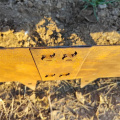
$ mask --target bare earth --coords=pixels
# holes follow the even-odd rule
[[[100,8],[96,11],[99,21],[97,21],[93,13],[93,7],[88,7],[87,9],[83,9],[85,4],[82,0],[18,0],[0,0],[0,47],[29,47],[52,46],[64,46],[87,45],[120,45],[120,2],[116,2],[108,5],[104,8]],[[0,84],[0,120],[65,120],[120,120],[120,93],[119,95],[120,87],[120,78],[101,78],[90,84],[84,88],[80,88],[80,80],[56,81],[44,82],[40,82],[36,85],[36,89],[37,90],[33,91],[21,84],[17,82],[8,82]]]

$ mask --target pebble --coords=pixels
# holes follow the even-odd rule
[[[117,16],[113,16],[113,19],[116,20],[117,20],[118,17]]]
[[[98,5],[98,8],[103,9],[107,8],[107,5],[105,4],[101,5]]]
[[[99,12],[98,11],[98,16],[105,17],[106,15],[106,11],[102,10]]]
[[[10,27],[9,26],[5,26],[4,28],[3,26],[3,32],[10,30]]]
[[[4,20],[6,23],[8,21],[6,17]]]
[[[91,15],[93,12],[93,10],[86,10],[88,9],[84,10],[83,9],[82,14],[86,16],[87,15]]]
[[[59,24],[60,22],[57,20],[55,20],[55,23]]]
[[[60,17],[59,14],[56,14],[56,17],[59,18]]]
[[[62,6],[61,7],[61,2],[58,2],[57,4],[57,8],[61,8]]]
[[[51,14],[52,13],[48,12],[48,16],[51,16]]]
[[[27,2],[28,7],[33,7],[33,3],[30,1]]]
[[[22,2],[18,2],[17,5],[19,6],[23,6],[23,3]]]
[[[119,16],[120,14],[120,13],[119,9],[114,9],[112,12],[113,15],[115,16]]]
[[[61,20],[63,23],[66,19],[66,16],[64,15],[55,16],[60,19],[58,20]]]
[[[18,11],[21,13],[25,12],[23,11],[25,10],[21,7],[17,9],[19,10]]]
[[[64,25],[61,24],[59,27],[61,30],[64,29]]]

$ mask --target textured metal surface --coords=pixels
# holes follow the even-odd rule
[[[29,50],[29,48],[17,48],[15,49],[0,49],[0,82],[13,81],[18,81],[24,84],[33,89],[34,89],[36,85],[36,81],[41,79],[39,75],[34,62],[32,58],[31,54]]]

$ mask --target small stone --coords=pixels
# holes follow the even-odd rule
[[[10,30],[9,26],[5,26],[4,28],[3,26],[3,32],[8,31]]]
[[[113,16],[113,19],[116,20],[117,20],[118,17],[117,16]]]
[[[62,23],[59,27],[59,29],[62,29],[60,30],[64,29],[64,25]]]
[[[33,7],[33,3],[30,1],[27,2],[28,7]]]
[[[48,16],[51,16],[51,14],[52,13],[48,12]]]
[[[63,22],[66,20],[66,16],[65,15],[61,15],[60,17],[59,15],[59,19]]]
[[[106,15],[106,11],[102,10],[99,12],[98,11],[98,16],[105,17]]]
[[[120,14],[119,9],[115,9],[112,11],[112,15],[117,16],[119,16]]]
[[[58,2],[57,4],[57,8],[61,8],[62,6],[61,7],[61,2]]]
[[[25,12],[23,11],[25,10],[21,7],[17,9],[19,10],[18,11],[21,13]]]
[[[22,6],[24,4],[22,2],[18,2],[17,4],[18,6]]]
[[[82,11],[82,15],[86,15],[84,16],[88,15],[91,15],[93,12],[93,10],[88,10],[86,9]]]
[[[56,17],[59,18],[60,17],[59,14],[56,14]]]
[[[108,6],[105,4],[101,5],[99,5],[97,6],[101,9],[104,9]]]
[[[6,17],[4,20],[6,23],[8,21]]]
[[[59,24],[60,22],[57,20],[55,20],[55,23]]]

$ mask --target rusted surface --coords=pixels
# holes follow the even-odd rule
[[[33,89],[34,89],[36,85],[36,81],[41,79],[39,75],[34,62],[30,52],[29,49],[30,48],[18,48],[14,49],[0,49],[0,82],[13,81],[18,81],[24,84]]]
[[[94,46],[92,47],[84,47],[54,48],[25,48],[5,49],[0,49],[0,82],[13,81],[18,81],[24,84],[32,89],[34,89],[36,85],[36,81],[39,80],[65,80],[76,79],[81,78],[81,87],[85,87],[84,86],[98,78],[107,77],[120,77],[120,46]]]

